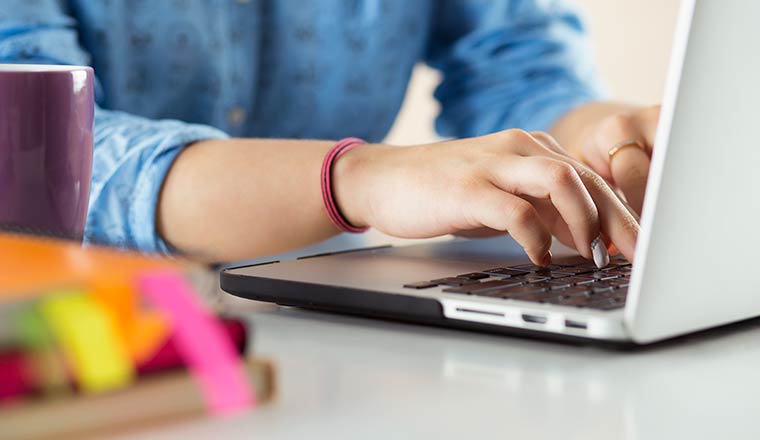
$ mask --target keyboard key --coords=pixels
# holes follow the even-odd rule
[[[541,269],[541,268],[532,264],[526,264],[522,265],[510,266],[510,269],[524,270],[530,272],[535,272]]]
[[[613,263],[612,263],[607,266],[601,269],[602,270],[607,272],[616,271],[623,271],[627,270],[630,271],[630,267],[620,266]]]
[[[458,274],[457,278],[463,278],[473,280],[479,280],[484,279],[489,277],[489,274],[478,272],[474,272],[476,273],[471,273],[459,275]]]
[[[520,280],[530,283],[542,282],[550,280],[551,278],[543,276],[537,275],[527,275],[522,277],[521,276]]]
[[[549,290],[550,290],[557,286],[551,284],[552,279],[547,281],[527,284],[529,287],[538,288],[543,288]]]
[[[546,283],[535,283],[522,286],[514,287],[507,289],[501,289],[508,292],[517,295],[522,295],[526,294],[533,293],[543,292],[551,290],[552,286]],[[553,294],[557,295],[558,293]]]
[[[519,286],[515,286],[501,289],[491,290],[484,292],[486,296],[516,299],[521,298],[525,295],[536,295],[542,293],[548,293],[552,286],[546,283],[536,283]],[[553,292],[546,296],[556,296],[560,294],[557,292]]]
[[[593,272],[597,269],[596,268],[584,267],[566,267],[561,269],[563,273],[567,273],[573,275],[585,274],[588,273]]]
[[[628,268],[626,268],[614,267],[609,269],[605,268],[605,272],[610,274],[614,274],[623,276],[626,275],[630,275],[632,269]]]
[[[547,276],[553,279],[555,279],[564,278],[569,277],[574,275],[571,273],[559,271],[551,271],[543,273],[545,272],[540,273],[540,275]]]
[[[593,292],[589,287],[585,286],[575,286],[571,287],[557,292],[563,296],[589,295]]]
[[[589,269],[594,271],[598,270],[595,263],[592,261],[589,261],[582,263],[572,266],[573,268],[584,269]]]
[[[429,281],[438,285],[455,286],[461,286],[471,284],[480,283],[476,280],[472,280],[460,278],[452,277],[439,279]]]
[[[526,265],[510,266],[511,270],[512,269],[524,270],[535,273],[544,273],[552,271],[561,271],[567,266],[563,266],[554,264],[547,266],[536,266],[532,264],[524,264]]]
[[[574,285],[580,285],[594,283],[596,280],[592,278],[573,276],[575,277],[571,277],[563,278],[558,280],[554,280],[556,281],[564,283],[570,283]]]
[[[519,270],[508,268],[495,268],[493,269],[485,270],[484,273],[505,277],[519,276],[526,275],[530,273],[529,271]]]
[[[420,281],[422,282],[409,283],[404,285],[403,287],[413,289],[425,289],[435,287],[439,284],[427,281]]]
[[[589,285],[589,287],[596,288],[611,288],[618,287],[612,284],[611,283],[616,280],[612,279],[614,280],[599,280],[593,284]]]
[[[504,279],[502,280],[494,280],[482,282],[478,282],[457,287],[448,288],[443,290],[444,292],[457,293],[473,293],[484,290],[519,286],[523,284],[522,282],[509,279]]]
[[[606,281],[607,284],[614,287],[626,287],[630,284],[630,280],[628,279],[616,279],[612,280]]]
[[[621,277],[620,276],[620,275],[610,273],[602,271],[598,272],[596,272],[587,274],[586,276],[599,280],[610,280]]]

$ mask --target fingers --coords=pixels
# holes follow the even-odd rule
[[[599,215],[595,203],[574,167],[567,162],[546,156],[528,156],[514,159],[495,171],[496,180],[495,184],[507,192],[518,195],[550,200],[570,230],[576,248],[584,258],[592,258],[590,244],[599,236],[600,230]]]
[[[649,159],[654,141],[660,106],[654,106],[629,114],[622,114],[610,116],[600,123],[591,141],[584,150],[584,156],[594,170],[621,190],[629,204],[637,214],[641,213],[650,163]],[[621,141],[638,141],[642,147],[630,146],[620,150],[613,156],[609,155],[610,149]]]
[[[619,251],[629,260],[633,262],[636,241],[639,230],[638,222],[621,201],[602,177],[582,165],[579,165],[578,172],[585,184],[598,209],[602,232],[608,237]]]
[[[555,138],[547,133],[538,131],[534,131],[529,134],[537,141],[545,147],[554,152],[559,154],[568,155],[566,151],[562,148]]]
[[[598,127],[585,151],[585,155],[589,163],[597,173],[610,180],[615,181],[611,171],[609,151],[617,144],[621,142],[630,140],[639,142],[645,148],[640,150],[641,154],[649,155],[649,149],[647,141],[639,129],[630,116],[621,114],[608,117],[601,122]]]
[[[552,242],[552,236],[532,204],[521,198],[503,191],[495,187],[490,187],[481,192],[472,206],[467,207],[468,215],[473,216],[475,223],[494,230],[508,232],[524,249],[533,263],[540,266],[549,265],[551,258],[549,252]]]
[[[636,147],[630,147],[621,150],[612,157],[610,159],[611,174],[616,185],[622,192],[631,208],[639,215],[642,211],[644,198],[650,164],[650,159],[648,155],[640,149]]]
[[[572,248],[576,246],[572,235],[567,225],[557,211],[551,201],[534,199],[534,198],[527,197],[526,199],[533,204],[542,219],[556,239],[566,246]]]
[[[546,150],[550,150],[554,158],[565,161],[573,165],[597,209],[601,231],[611,239],[617,249],[632,261],[634,257],[635,244],[639,230],[639,226],[635,217],[618,197],[603,178],[579,162],[569,157],[559,145],[554,138],[546,134],[539,134],[533,136],[544,145]],[[590,258],[581,249],[576,246],[580,253],[585,257]],[[638,148],[628,148],[633,150]],[[641,196],[643,200],[643,190]]]
[[[650,158],[660,112],[660,105],[647,108],[634,114],[631,121],[637,129],[638,137],[644,141],[645,151],[638,151],[634,148],[630,148],[619,151],[615,156],[609,159],[611,172],[613,180],[625,196],[629,204],[637,214],[641,214],[650,164]]]
[[[630,199],[633,200],[637,208],[635,209],[625,200],[618,198],[638,223],[638,215],[644,202],[644,191],[646,188],[646,183],[647,177],[646,173],[638,175],[634,174],[638,172],[643,168],[639,167],[625,168],[615,172],[631,174],[622,180],[626,188],[625,189],[630,195]],[[567,157],[572,164],[581,165],[580,162],[572,158],[559,144],[555,138],[548,134],[539,131],[530,133],[538,141],[547,148],[562,155]],[[647,155],[646,162],[643,166],[649,170],[649,158]],[[627,152],[623,148],[616,156]],[[616,191],[614,195],[619,195]],[[613,247],[616,253],[617,249]]]

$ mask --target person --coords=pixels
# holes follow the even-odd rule
[[[398,237],[428,237],[452,233],[465,235],[512,234],[535,264],[549,264],[552,235],[591,259],[601,240],[632,260],[658,107],[643,108],[605,101],[589,55],[584,27],[573,7],[558,1],[518,0],[323,0],[173,0],[158,2],[139,0],[0,0],[0,63],[92,64],[97,78],[93,176],[85,240],[162,252],[180,252],[213,263],[271,254],[319,242],[340,232],[323,201],[320,178],[325,156],[341,138],[356,136],[369,142],[342,155],[329,168],[331,194],[340,219],[355,228],[372,227]],[[442,108],[435,127],[450,141],[400,148],[381,144],[400,107],[413,66],[422,60],[440,71],[443,79],[435,94]],[[621,191],[630,207],[614,192]]]

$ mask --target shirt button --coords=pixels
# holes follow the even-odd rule
[[[244,121],[246,117],[246,113],[245,109],[239,106],[235,106],[229,110],[227,117],[230,125],[235,126],[240,126]]]

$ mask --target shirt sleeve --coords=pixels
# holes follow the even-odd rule
[[[561,1],[549,0],[440,0],[436,5],[426,57],[428,64],[442,72],[444,78],[434,94],[443,107],[436,121],[436,129],[442,136],[461,137],[477,136],[509,128],[521,128],[527,130],[547,130],[555,120],[573,108],[601,98],[603,94],[586,39],[584,27],[578,14]]]
[[[139,249],[146,252],[169,252],[169,248],[157,233],[155,218],[157,202],[164,178],[174,159],[186,145],[201,140],[227,137],[224,132],[209,126],[185,123],[174,120],[151,120],[121,112],[105,110],[95,105],[93,171],[85,235],[85,241]],[[0,63],[32,63],[90,65],[90,56],[79,46],[75,20],[66,12],[61,0],[0,0]],[[96,102],[102,99],[100,88],[96,83]]]

